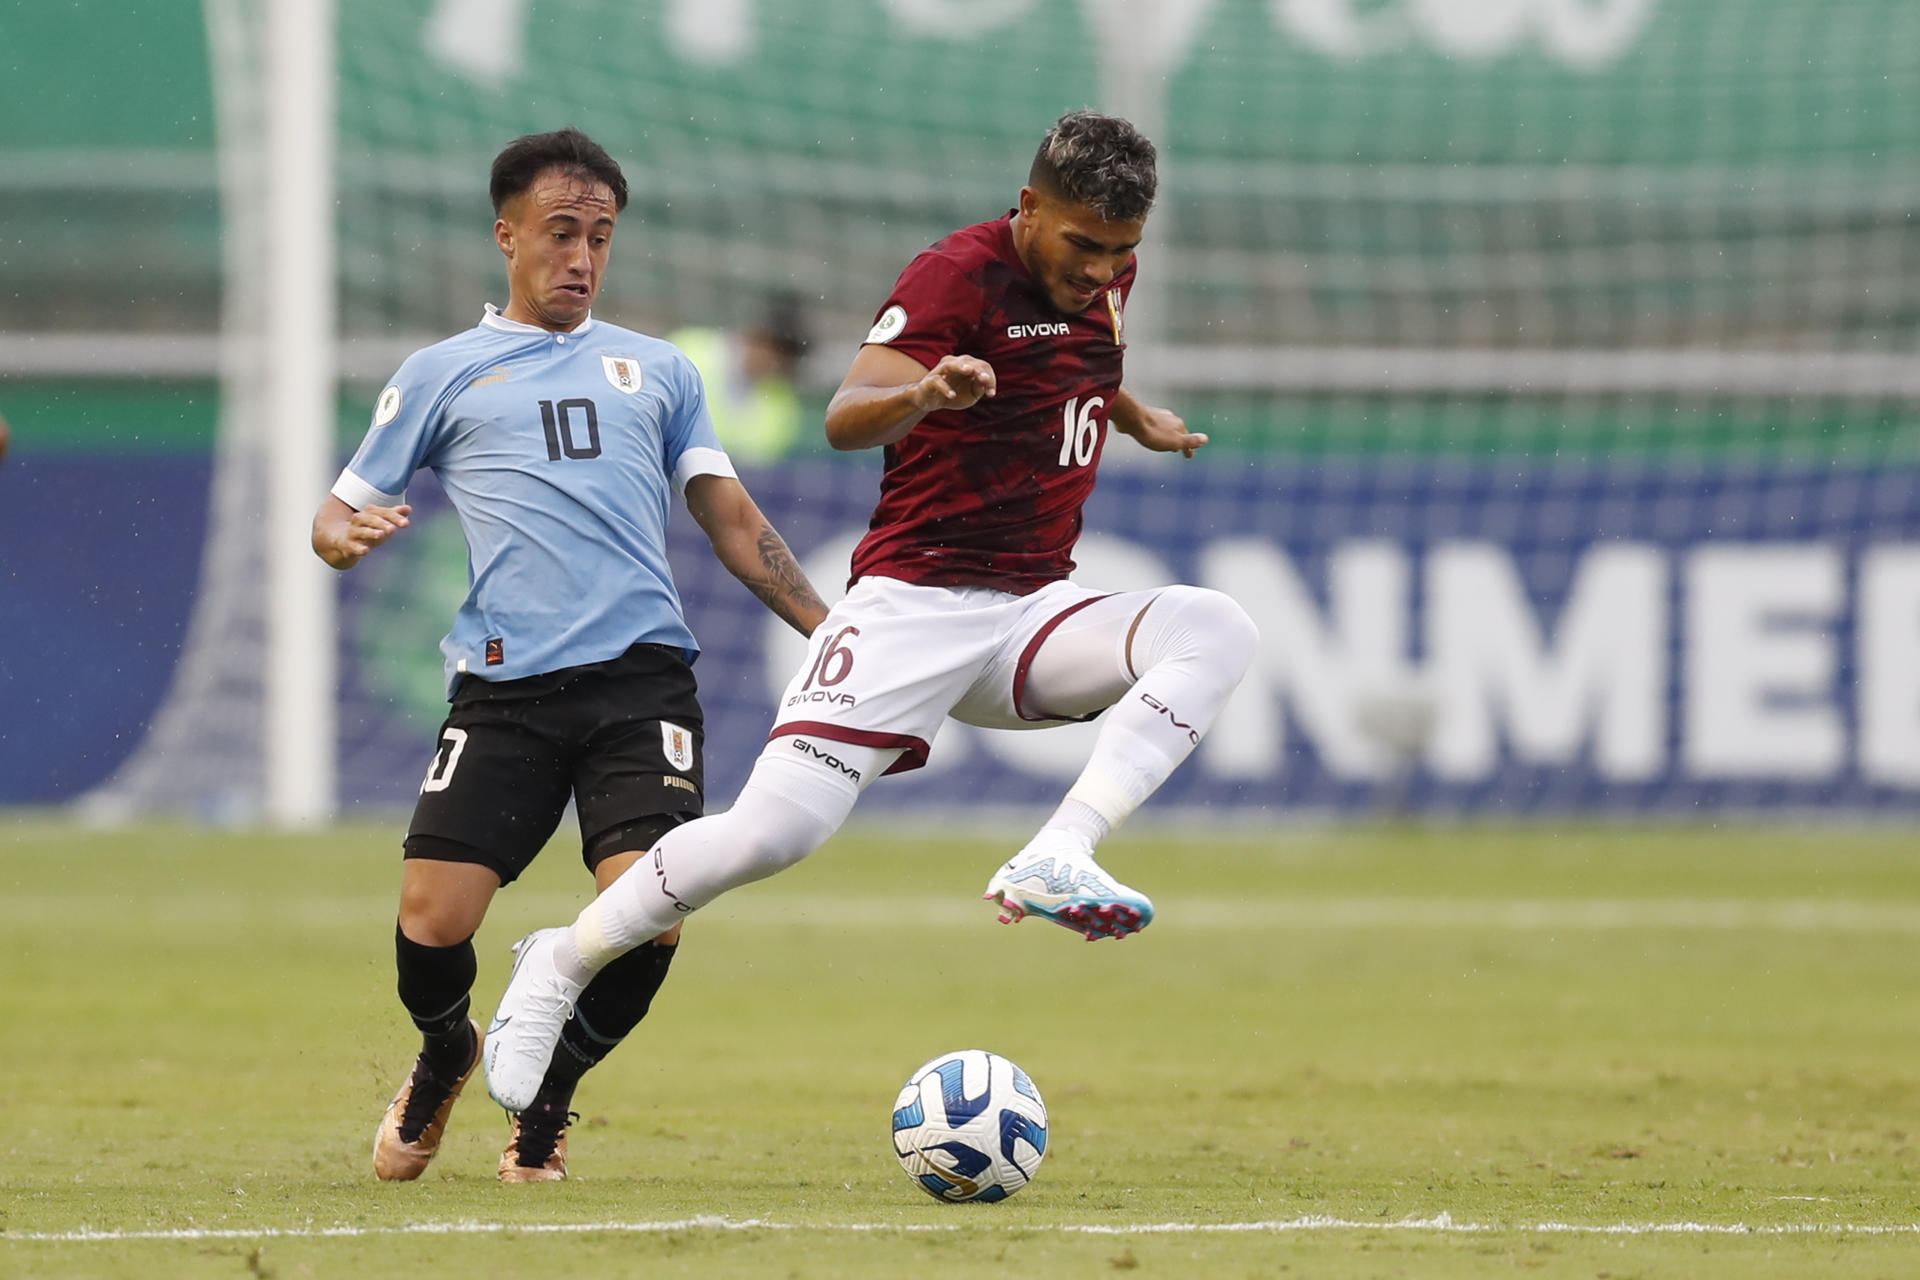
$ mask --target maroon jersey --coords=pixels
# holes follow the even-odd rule
[[[1105,438],[1108,415],[1121,384],[1124,304],[1135,274],[1132,262],[1083,313],[1071,317],[1056,310],[1015,251],[1009,215],[956,231],[915,258],[901,275],[866,340],[898,349],[930,368],[948,354],[976,356],[993,366],[998,393],[964,410],[930,412],[905,438],[886,447],[880,498],[866,535],[852,557],[852,577],[883,576],[925,585],[990,587],[1022,595],[1068,575]]]

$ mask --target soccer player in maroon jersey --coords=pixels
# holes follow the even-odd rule
[[[773,874],[826,842],[876,777],[922,766],[946,716],[986,727],[1031,729],[1106,715],[1092,757],[1042,831],[989,879],[986,893],[1005,924],[1036,914],[1093,938],[1126,936],[1152,921],[1151,901],[1105,872],[1092,852],[1192,751],[1248,668],[1258,636],[1245,611],[1223,593],[1186,586],[1105,595],[1068,582],[1074,548],[1109,426],[1151,450],[1191,455],[1208,442],[1170,411],[1141,403],[1122,387],[1125,305],[1156,184],[1154,147],[1125,121],[1085,110],[1063,116],[1044,137],[1015,211],[955,232],[913,260],[899,278],[827,411],[826,434],[836,449],[885,448],[885,471],[870,531],[854,553],[851,591],[814,633],[806,663],[782,694],[770,740],[732,809],[672,830],[566,928],[537,931],[524,941],[486,1049],[489,1091],[512,1110],[536,1090],[574,998],[595,971],[729,889]]]

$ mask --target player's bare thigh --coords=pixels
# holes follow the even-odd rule
[[[498,873],[478,863],[411,857],[402,862],[402,881],[398,916],[401,930],[410,940],[425,946],[443,947],[459,944],[475,934],[501,884]]]
[[[409,859],[403,862],[399,917],[402,930],[412,940],[426,946],[451,946],[466,940],[478,930],[501,884],[497,874],[481,864],[425,859]],[[595,868],[596,892],[603,891],[626,869],[646,854],[646,850],[632,850],[604,858]],[[670,945],[679,940],[679,924],[655,940]]]
[[[954,710],[954,716],[968,723],[994,728],[1037,728],[1066,721],[1087,719],[1117,702],[1138,679],[1130,648],[1140,620],[1159,593],[1149,590],[1098,596],[1075,589],[1075,594],[1037,600],[1033,614],[1008,641],[990,669]]]

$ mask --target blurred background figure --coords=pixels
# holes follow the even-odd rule
[[[809,344],[801,300],[793,294],[779,294],[770,299],[754,322],[738,329],[690,326],[673,331],[667,337],[692,359],[705,384],[709,411],[730,457],[748,466],[771,463],[789,455],[801,444],[806,427],[805,409],[795,383]]]

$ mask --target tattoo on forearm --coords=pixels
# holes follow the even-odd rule
[[[757,540],[760,573],[742,579],[752,592],[778,616],[800,630],[805,630],[801,613],[824,610],[825,606],[786,544],[771,526],[763,526]]]

